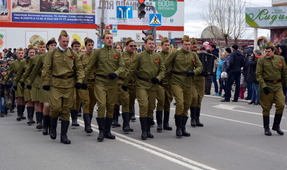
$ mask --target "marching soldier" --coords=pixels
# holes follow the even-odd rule
[[[133,111],[130,105],[134,106],[136,94],[135,89],[135,82],[136,78],[134,75],[128,83],[128,91],[123,91],[122,86],[126,77],[126,73],[128,72],[135,60],[135,56],[136,46],[135,41],[130,38],[129,37],[126,41],[125,46],[125,52],[123,52],[123,56],[125,64],[125,72],[119,75],[119,81],[118,79],[119,87],[119,99],[122,106],[122,112],[123,126],[122,130],[126,133],[127,133],[134,130],[130,128],[130,120]]]
[[[44,96],[41,93],[41,81],[42,81],[40,76],[37,76],[35,80],[31,86],[27,86],[28,89],[31,90],[31,98],[34,103],[36,114],[36,120],[37,124],[36,128],[38,129],[42,129],[43,128],[42,124],[43,116],[43,103],[40,102],[40,98]],[[46,44],[42,40],[37,44],[38,50],[38,54],[32,57],[31,57],[28,68],[23,75],[20,80],[20,83],[23,85],[21,86],[25,86],[25,83],[24,83],[28,77],[30,77],[32,71],[42,56],[45,55],[46,48]]]
[[[68,144],[72,142],[67,138],[67,133],[69,125],[69,120],[70,116],[69,113],[71,109],[73,104],[74,94],[74,87],[79,90],[82,86],[82,82],[84,77],[84,72],[82,64],[78,56],[72,49],[68,48],[69,37],[66,31],[62,30],[58,39],[59,47],[53,50],[49,51],[45,59],[44,66],[42,74],[43,82],[43,89],[49,91],[49,99],[51,107],[50,114],[51,119],[50,126],[50,135],[51,139],[55,140],[57,136],[56,130],[58,117],[61,116],[61,143]]]
[[[86,68],[86,74],[83,88],[86,88],[86,83],[90,76],[92,70],[96,69],[95,88],[95,94],[97,102],[98,109],[98,113],[97,122],[98,123],[100,132],[97,139],[100,142],[102,142],[104,138],[115,139],[115,137],[111,132],[111,125],[113,120],[114,106],[116,104],[118,97],[118,88],[117,79],[118,75],[124,71],[124,62],[121,56],[120,52],[117,51],[112,47],[113,43],[113,35],[108,31],[103,34],[102,39],[104,43],[105,47],[93,51],[90,62]]]
[[[208,73],[212,73],[213,71],[214,61],[209,54],[205,53],[202,53],[198,54],[199,58],[202,63],[203,67],[203,70],[210,70],[206,72],[202,71],[202,73],[197,75],[194,75],[194,80],[192,83],[193,86],[192,91],[193,89],[192,101],[190,109],[191,125],[193,127],[197,127],[195,126],[202,127],[203,127],[203,125],[200,121],[199,116],[200,118],[201,104],[202,100],[204,96],[205,90],[205,78],[204,74],[210,72]],[[195,38],[191,38],[191,51],[197,53],[198,44]],[[206,62],[210,61],[210,63],[206,63]]]
[[[39,102],[42,103],[43,103],[43,127],[42,134],[44,135],[48,135],[49,131],[50,119],[49,113],[50,115],[50,113],[49,92],[41,88],[39,88],[39,94],[41,94],[41,96],[39,98]],[[40,83],[39,86],[42,87],[43,85],[42,76],[42,72],[45,59],[45,58],[48,53],[43,54],[45,55],[41,55],[40,54],[39,59],[33,68],[30,75],[30,81],[28,81],[27,88],[32,89],[32,83],[33,85],[35,80],[40,80],[39,83]],[[51,51],[55,48],[57,44],[54,37],[52,39],[48,41],[46,45],[46,49],[49,51]]]
[[[30,60],[35,54],[36,52],[32,45],[30,45],[27,50],[27,57],[24,58],[26,59],[21,60],[21,64],[16,75],[15,74],[15,78],[14,82],[15,86],[17,86],[19,81],[26,70],[28,69]],[[31,91],[27,88],[25,86],[23,82],[22,84],[20,84],[24,90],[24,101],[26,102],[27,110],[27,114],[28,120],[27,124],[30,125],[31,125],[36,122],[33,120],[34,112],[34,103],[31,99]],[[26,78],[25,83],[27,83],[28,79],[27,80]]]
[[[172,127],[169,126],[170,105],[171,101],[172,103],[171,84],[169,75],[166,74],[164,79],[160,82],[160,85],[157,90],[157,101],[158,99],[156,115],[157,125],[157,130],[160,131],[163,129],[168,130],[172,130]],[[165,37],[161,39],[162,52],[161,50],[160,54],[162,58],[163,60],[164,62],[170,53],[170,41]],[[164,110],[164,114],[163,116],[163,112]]]
[[[269,119],[270,111],[272,107],[273,103],[275,103],[275,108],[276,108],[274,120],[272,130],[276,131],[280,135],[284,135],[284,132],[280,128],[280,124],[284,109],[285,105],[285,97],[283,93],[282,84],[282,80],[287,83],[287,69],[286,64],[283,57],[274,54],[275,50],[272,44],[268,44],[265,50],[265,56],[258,59],[256,70],[256,78],[260,85],[260,104],[262,108],[263,118],[264,131],[265,135],[270,136],[272,135],[269,128]]]
[[[122,99],[118,98],[119,99],[115,105],[114,108],[114,116],[112,124],[113,127],[118,127],[122,126],[118,123],[118,118],[120,114],[120,105],[122,104],[120,100]],[[121,42],[117,42],[115,43],[113,48],[121,53],[123,52],[123,48],[120,43]],[[121,81],[122,80],[117,81],[120,83]],[[121,88],[119,90],[119,94],[121,89]],[[121,98],[120,94],[119,95]],[[118,86],[120,87],[122,86]]]
[[[192,88],[193,76],[201,73],[202,69],[202,65],[196,53],[191,51],[191,44],[189,36],[184,35],[182,39],[182,49],[176,51],[170,54],[166,61],[165,66],[166,64],[166,69],[170,72],[171,76],[172,85],[171,86],[172,93],[176,101],[175,123],[177,128],[176,129],[176,136],[180,137],[183,136],[190,136],[190,133],[186,132],[185,126],[188,119],[188,110],[191,104],[192,92]]]
[[[164,63],[160,55],[154,51],[155,49],[155,42],[152,36],[149,35],[145,40],[146,50],[136,55],[136,59],[134,63],[129,71],[122,87],[125,91],[129,90],[127,86],[133,75],[135,74],[137,75],[136,86],[136,96],[139,104],[140,112],[140,120],[142,132],[141,137],[142,140],[146,140],[148,138],[154,138],[150,131],[150,126],[153,120],[153,112],[155,108],[156,92],[158,87],[158,83],[164,78],[165,70]]]
[[[91,127],[91,123],[93,115],[94,109],[95,103],[96,105],[96,100],[94,91],[95,81],[95,69],[91,72],[90,76],[87,81],[87,88],[86,90],[82,89],[80,89],[79,88],[78,93],[83,105],[83,117],[85,125],[85,132],[88,133],[92,133],[93,131]],[[86,52],[80,56],[80,57],[81,62],[82,60],[83,68],[86,68],[89,63],[94,47],[94,41],[91,39],[86,37],[85,40],[85,42]]]
[[[77,89],[73,89],[75,90],[74,95],[73,106],[71,111],[72,125],[73,126],[79,126],[78,122],[77,121],[79,115],[79,117],[81,116],[80,109],[80,98],[79,93]],[[72,50],[74,50],[79,57],[81,55],[80,50],[80,46],[81,46],[80,42],[76,39],[74,39],[71,44]]]
[[[16,91],[15,96],[17,103],[17,121],[21,121],[21,119],[27,119],[25,118],[27,117],[23,116],[25,108],[24,94],[24,90],[22,86],[19,83],[18,85],[14,85],[14,90]],[[6,85],[7,81],[10,79],[14,72],[16,76],[18,70],[19,70],[21,63],[21,61],[24,57],[24,50],[21,48],[20,47],[17,51],[17,60],[13,61],[10,65],[10,69],[8,73],[5,77],[3,83],[3,85]]]

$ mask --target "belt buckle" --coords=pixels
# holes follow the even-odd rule
[[[273,83],[277,83],[277,80],[273,80]]]
[[[68,77],[66,74],[64,77],[65,80],[69,78]]]

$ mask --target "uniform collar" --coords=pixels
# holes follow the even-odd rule
[[[104,49],[111,50],[112,48],[112,46],[104,46]]]
[[[168,51],[162,51],[163,54],[168,54],[170,52]]]
[[[185,50],[181,48],[181,51],[185,54],[187,54],[191,51],[185,51]]]
[[[59,50],[63,52],[66,51],[67,47],[66,49],[61,47],[62,46],[58,46]]]
[[[153,50],[149,51],[150,50],[144,50],[149,54],[153,54],[154,51]]]

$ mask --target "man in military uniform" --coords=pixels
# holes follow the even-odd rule
[[[155,106],[156,92],[158,88],[158,83],[164,78],[165,70],[164,63],[159,54],[155,52],[155,42],[152,36],[149,35],[145,40],[145,44],[146,50],[136,55],[136,59],[134,63],[129,71],[122,87],[126,92],[127,88],[127,85],[133,75],[135,74],[137,75],[136,86],[136,91],[137,89],[136,96],[139,104],[140,112],[140,120],[142,132],[141,139],[145,140],[148,138],[154,138],[150,131],[150,126],[153,119],[153,113]]]
[[[190,136],[190,133],[186,132],[185,126],[188,119],[188,110],[191,104],[192,92],[192,88],[193,76],[201,73],[202,69],[202,65],[196,53],[191,51],[191,44],[189,36],[184,35],[182,39],[182,48],[170,54],[165,63],[166,67],[170,74],[172,74],[171,79],[172,83],[171,90],[172,88],[172,93],[176,101],[175,123],[177,128],[176,129],[176,136],[180,137],[183,136]]]
[[[157,125],[157,130],[160,131],[163,129],[168,130],[172,130],[172,127],[169,126],[170,106],[171,101],[172,103],[171,84],[170,79],[170,75],[165,74],[165,78],[160,82],[160,86],[158,86],[157,93],[157,97],[156,97],[158,101],[157,105],[156,114]],[[161,39],[161,45],[162,49],[160,53],[159,53],[164,62],[170,53],[170,41],[168,40],[169,39],[165,37]],[[164,110],[164,114],[163,116],[163,112]]]
[[[16,85],[18,86],[14,85],[14,89],[16,92],[15,96],[17,103],[17,121],[19,121],[22,119],[27,119],[25,118],[27,117],[23,116],[25,108],[24,94],[24,90],[23,88],[20,84]],[[17,72],[21,64],[21,60],[23,59],[25,54],[24,55],[24,50],[21,48],[20,47],[17,51],[17,60],[13,61],[10,66],[10,69],[8,73],[5,77],[3,83],[3,85],[6,85],[7,81],[12,77],[13,73],[17,74]]]
[[[265,56],[258,59],[256,70],[256,78],[260,85],[260,104],[262,108],[263,118],[264,132],[266,136],[271,136],[272,134],[269,128],[269,119],[270,111],[272,107],[273,103],[275,103],[275,108],[276,108],[274,120],[272,130],[276,131],[280,135],[284,135],[284,132],[280,128],[280,124],[283,112],[285,105],[285,97],[282,88],[282,80],[287,83],[287,69],[286,64],[283,57],[274,54],[274,49],[273,44],[268,44],[265,50]]]
[[[194,75],[194,80],[192,83],[193,88],[191,89],[193,90],[192,101],[190,108],[191,126],[194,127],[198,126],[199,127],[203,127],[203,125],[200,121],[199,117],[200,117],[201,106],[202,100],[204,96],[205,90],[205,77],[203,71],[202,73],[198,75]],[[191,38],[191,51],[197,53],[198,44],[195,38]],[[205,54],[198,54],[201,61],[204,69],[204,65],[205,67],[208,66],[203,64],[203,62],[206,62],[204,58],[205,57],[213,57],[208,55],[210,54],[203,53]],[[213,66],[213,62],[209,65]],[[213,67],[209,69],[209,70],[213,70]]]
[[[98,49],[94,50],[92,54],[91,59],[85,70],[86,70],[85,83],[83,88],[87,87],[86,85],[87,81],[90,77],[92,70],[96,69],[95,88],[95,94],[97,102],[98,110],[98,115],[97,120],[100,132],[97,139],[100,142],[102,142],[104,138],[115,139],[115,137],[111,132],[111,125],[113,120],[114,106],[116,104],[118,97],[118,88],[117,79],[118,75],[124,71],[124,62],[119,51],[117,51],[112,47],[113,43],[113,35],[108,31],[103,34],[102,39],[104,43],[105,47]]]
[[[51,107],[50,118],[51,116],[50,129],[50,136],[52,140],[56,139],[57,133],[56,134],[57,123],[58,117],[61,116],[61,143],[68,144],[72,142],[67,138],[67,133],[69,125],[69,120],[70,116],[69,113],[71,109],[73,104],[74,94],[74,87],[78,89],[82,88],[82,82],[84,78],[84,72],[82,64],[78,56],[72,49],[68,48],[69,41],[69,37],[66,31],[62,30],[58,39],[59,47],[55,49],[50,51],[47,55],[45,59],[44,66],[42,74],[43,82],[43,89],[49,91],[49,99]]]
[[[82,102],[83,106],[83,116],[85,127],[85,132],[88,133],[92,133],[93,131],[91,127],[91,123],[93,115],[94,109],[95,103],[96,105],[96,100],[94,91],[95,81],[95,69],[91,72],[90,76],[87,81],[87,88],[86,90],[82,89],[78,90],[78,94]],[[80,60],[82,61],[83,67],[84,68],[86,68],[89,63],[94,47],[94,41],[91,39],[86,37],[85,40],[85,42],[86,52],[80,56]]]
[[[78,122],[77,121],[78,116],[81,116],[80,111],[79,113],[80,107],[80,98],[78,90],[75,87],[74,89],[74,96],[73,105],[71,111],[72,126],[79,126]],[[76,39],[74,39],[71,44],[72,50],[76,52],[77,56],[80,56],[81,55],[80,50],[80,46],[81,46],[80,42]]]
[[[129,71],[136,57],[135,56],[136,46],[135,41],[130,38],[129,37],[126,41],[125,46],[125,52],[123,52],[123,56],[125,64],[125,72],[119,75],[119,81],[118,79],[119,89],[119,100],[122,106],[122,110],[123,126],[122,128],[125,133],[127,133],[134,130],[130,128],[130,119],[132,115],[133,110],[132,107],[134,106],[136,90],[135,87],[135,82],[136,78],[134,74],[128,83],[128,91],[123,91],[122,86],[126,77],[127,72]]]

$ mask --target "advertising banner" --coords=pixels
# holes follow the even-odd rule
[[[9,0],[10,1],[6,0],[0,0],[0,22],[6,22],[11,20],[11,1]]]
[[[272,41],[275,45],[279,44],[283,44],[286,45],[287,43],[287,29],[272,29],[271,32],[271,43]]]
[[[283,7],[262,7],[250,8],[246,8],[246,22],[247,26],[254,27],[262,27],[260,28],[269,27],[286,27],[287,25],[287,7],[285,6],[281,6]]]
[[[146,7],[146,11],[145,18],[141,19],[138,18],[138,0],[125,0],[127,1],[119,0],[105,0],[105,11],[104,16],[105,14],[104,21],[105,23],[121,25],[149,25],[149,15],[154,12],[150,7]],[[184,26],[184,1],[172,0],[145,0],[145,4],[148,6],[155,6],[155,12],[162,15],[162,26]],[[123,8],[116,8],[119,6],[129,6],[129,8],[126,8],[127,10],[132,9],[132,15],[122,18],[116,17],[121,13]],[[101,14],[103,5],[101,1],[96,1],[96,9],[97,14]],[[96,22],[99,25],[101,21],[101,15],[97,15]]]
[[[10,3],[12,2],[12,4],[7,4],[7,9],[8,7],[10,18],[5,21],[15,22],[38,23],[60,23],[83,24],[95,24],[95,4],[96,0],[11,0]],[[0,0],[0,1],[8,1],[6,0]],[[10,11],[9,9],[10,6]]]
[[[2,52],[5,47],[6,49],[6,43],[7,41],[6,38],[7,40],[6,35],[6,31],[4,30],[0,30],[0,52]]]

